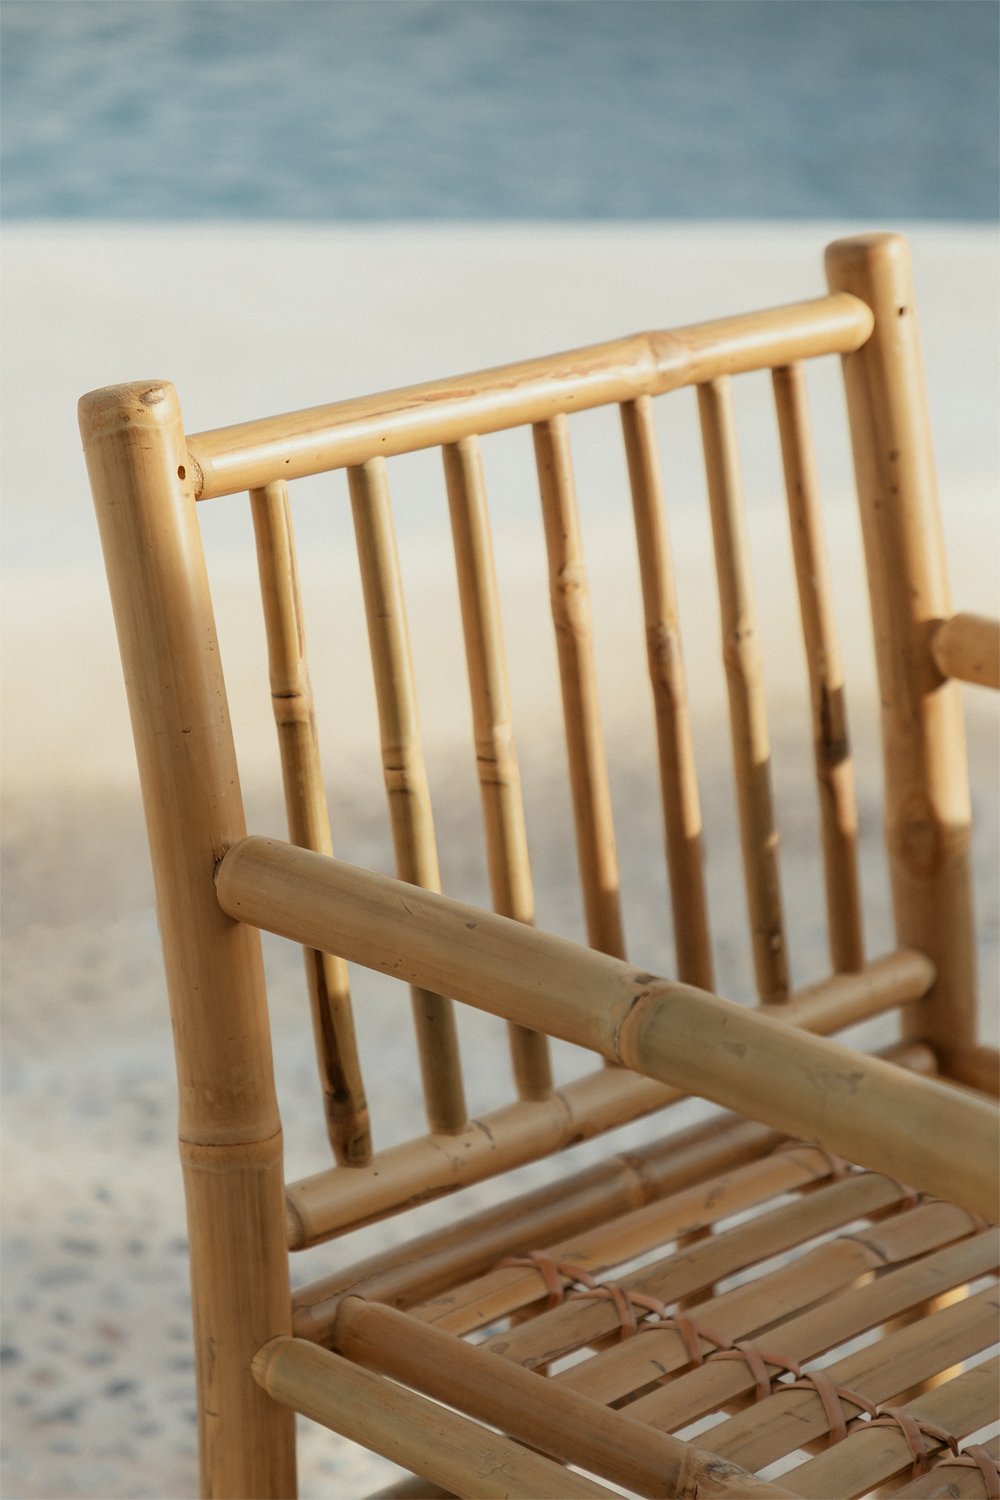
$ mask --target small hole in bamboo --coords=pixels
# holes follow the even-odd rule
[[[186,477],[186,471],[184,466],[180,465],[177,470],[177,474],[180,480],[184,480]]]

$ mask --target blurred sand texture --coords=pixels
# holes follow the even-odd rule
[[[821,294],[823,243],[860,225],[684,226],[608,228],[14,228],[5,232],[4,551],[4,1494],[12,1500],[194,1495],[196,1487],[193,1378],[169,1028],[124,694],[75,421],[75,399],[89,387],[135,378],[173,379],[192,430],[621,335]],[[673,963],[638,586],[620,435],[613,411],[572,419],[631,957],[666,974]],[[912,226],[911,234],[955,607],[997,613],[997,264],[992,230]],[[558,686],[530,440],[524,432],[483,440],[540,926],[583,937],[559,727]],[[794,982],[805,984],[828,972],[805,676],[768,380],[749,376],[737,386]],[[338,855],[391,870],[358,580],[343,475],[301,484],[295,509],[313,681]],[[445,890],[474,902],[488,899],[453,569],[439,456],[428,452],[390,465]],[[705,818],[719,988],[737,1000],[752,999],[710,540],[693,397],[684,392],[660,404],[660,435]],[[880,774],[871,642],[837,362],[819,363],[810,384],[857,768],[869,953],[893,943],[880,836]],[[252,830],[284,835],[248,507],[238,496],[201,508]],[[290,1177],[326,1164],[298,954],[266,943]],[[379,1145],[420,1131],[405,1003],[388,982],[358,974],[354,991]],[[997,720],[993,702],[968,691],[986,1035],[995,1033],[997,994]],[[302,1496],[355,1500],[392,1478],[392,1466],[313,1428],[302,1441]],[[470,1100],[477,1113],[508,1097],[496,1024],[463,1016]],[[295,1269],[303,1280],[404,1234],[395,1220],[306,1255]],[[592,1157],[590,1147],[523,1175],[533,1185]],[[451,1213],[441,1203],[418,1212],[418,1231]],[[488,1182],[463,1195],[471,1208],[495,1201]]]

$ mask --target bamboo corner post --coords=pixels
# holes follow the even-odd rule
[[[274,1092],[259,935],[222,914],[214,892],[214,865],[245,828],[232,738],[179,407],[172,385],[149,381],[94,392],[80,402],[80,423],[114,603],[156,882],[158,909],[175,1037],[180,1104],[179,1131],[187,1204],[196,1347],[202,1494],[222,1499],[295,1496],[294,1417],[264,1394],[251,1376],[251,1359],[264,1342],[292,1331],[284,1226],[281,1129]]]
[[[937,980],[910,1025],[939,1051],[945,1066],[976,1041],[976,983],[969,853],[971,819],[964,730],[958,684],[944,679],[932,649],[937,629],[951,614],[908,247],[900,234],[878,234],[837,241],[826,252],[830,291],[854,293],[876,314],[873,334],[861,347],[842,356],[870,593],[881,701],[886,798],[885,827],[898,943],[925,951],[936,966]]]

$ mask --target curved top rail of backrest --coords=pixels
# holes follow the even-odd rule
[[[851,353],[865,343],[873,329],[873,313],[862,300],[848,292],[667,331],[648,332],[559,354],[208,431],[189,438],[188,448],[198,500],[259,488],[280,479],[289,480],[457,440],[472,433],[480,434],[544,420],[562,412],[576,411],[706,382],[724,375],[777,367],[822,354]]]

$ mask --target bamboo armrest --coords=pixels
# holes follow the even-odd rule
[[[982,1100],[704,991],[637,970],[625,962],[471,906],[276,840],[250,836],[232,847],[216,869],[216,889],[223,911],[239,920],[599,1052],[635,1071],[690,1091],[994,1220],[1000,1217],[998,1141],[993,1109]]]
[[[979,685],[1000,689],[1000,620],[969,613],[956,613],[938,625],[932,638],[931,647],[935,662],[943,675]]]

